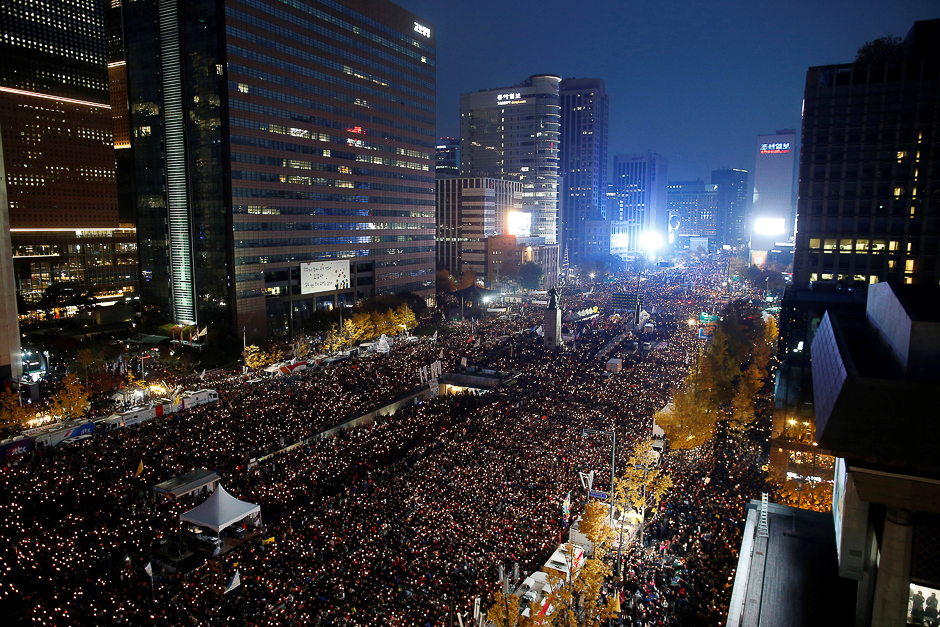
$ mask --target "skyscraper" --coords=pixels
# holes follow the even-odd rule
[[[626,221],[626,249],[632,253],[644,251],[645,244],[651,241],[664,241],[666,236],[668,215],[667,200],[667,177],[668,161],[659,154],[649,153],[620,155],[615,156],[613,170],[613,184],[616,191],[615,214],[607,219]]]
[[[459,176],[460,172],[460,140],[456,138],[446,137],[442,137],[438,139],[436,147],[436,161],[435,170],[438,175],[444,175]]]
[[[140,231],[143,299],[150,308],[179,323],[216,323],[254,339],[291,334],[316,309],[349,306],[363,298],[406,290],[430,298],[434,288],[435,32],[426,21],[385,0],[364,3],[347,0],[152,0],[125,4],[124,22],[136,203]]]
[[[940,74],[940,20],[916,22],[904,42],[887,58],[808,68],[805,88],[794,283],[802,286],[814,281],[830,281],[845,285],[858,285],[893,279],[903,283],[937,283],[940,278],[940,201],[934,193],[940,183],[940,134],[936,126],[936,113],[940,97],[936,88]]]
[[[560,76],[535,75],[515,86],[476,92],[461,95],[461,175],[505,178],[522,182],[524,210],[532,218],[528,232],[534,237],[541,237],[549,244],[557,243],[560,118],[559,91]],[[509,234],[524,234],[517,231]]]
[[[587,242],[585,229],[588,221],[601,220],[606,214],[608,126],[609,101],[603,79],[562,79],[559,90],[561,109],[561,136],[560,169],[562,175],[559,229],[559,242],[563,255],[567,250],[570,265],[576,265],[585,254]]]
[[[715,249],[716,242],[719,194],[717,184],[706,184],[702,179],[692,181],[677,181],[668,183],[668,205],[670,214],[677,216],[679,223],[676,233],[684,245],[690,239],[707,242],[703,247],[707,251]],[[693,248],[698,248],[692,243]]]
[[[748,185],[748,171],[740,169],[724,169],[712,171],[711,183],[718,186],[717,244],[719,248],[725,245],[739,249],[747,245],[748,241],[746,226],[749,190]]]
[[[786,241],[793,236],[795,220],[795,202],[794,187],[795,167],[797,154],[796,131],[792,129],[783,129],[772,135],[761,135],[757,136],[753,196],[753,203],[748,223],[752,261],[757,251],[769,251],[775,242]]]
[[[16,290],[26,303],[36,304],[53,282],[62,288],[57,294],[89,295],[97,301],[111,304],[132,299],[137,278],[135,233],[131,224],[122,225],[118,211],[112,117],[105,36],[104,3],[85,0],[63,0],[59,2],[22,2],[5,6],[0,15],[0,119],[5,164],[9,222]],[[58,305],[57,316],[74,312],[70,298],[57,298],[49,305]]]

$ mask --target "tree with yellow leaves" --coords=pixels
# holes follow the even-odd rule
[[[35,410],[30,406],[25,406],[20,403],[19,392],[12,389],[5,389],[0,395],[0,429],[19,429],[24,427],[35,415]]]
[[[551,609],[544,617],[537,617],[536,607],[529,614],[535,618],[531,624],[558,627],[599,627],[615,616],[614,597],[602,604],[601,589],[604,582],[611,574],[610,568],[603,559],[610,548],[614,533],[605,519],[609,509],[607,505],[597,500],[590,500],[578,526],[592,544],[594,554],[586,560],[579,570],[573,563],[573,554],[581,548],[573,543],[566,544],[564,553],[569,562],[567,570],[568,576],[564,579],[553,571],[549,571],[549,584],[553,587],[548,604]]]
[[[736,430],[742,430],[752,423],[755,418],[754,403],[761,386],[764,376],[764,370],[754,361],[739,379],[737,390],[733,399],[733,408],[729,426]]]
[[[352,319],[356,327],[356,332],[359,339],[364,340],[372,339],[375,335],[375,325],[373,324],[371,316],[367,313],[354,313]]]
[[[70,376],[63,381],[62,385],[56,392],[51,401],[50,413],[60,420],[76,419],[83,417],[90,407],[88,400],[88,394],[76,376]]]
[[[250,369],[255,369],[263,367],[265,364],[265,353],[256,345],[249,345],[244,349],[243,356],[245,360],[245,365]]]
[[[518,595],[512,594],[505,594],[501,591],[497,591],[494,596],[492,604],[487,614],[487,619],[497,627],[524,627],[520,621],[519,602],[520,601]]]
[[[648,520],[654,518],[662,500],[673,484],[672,477],[661,468],[658,452],[654,450],[652,440],[645,440],[636,445],[633,456],[628,460],[623,475],[615,481],[615,502],[621,504],[625,509],[630,508],[641,516],[641,521],[637,536],[641,545],[644,526]]]
[[[401,322],[407,330],[414,329],[418,323],[417,319],[411,309],[405,303],[399,307],[402,311],[401,316]]]
[[[674,449],[691,449],[706,443],[712,438],[719,415],[717,411],[710,409],[709,405],[694,390],[693,377],[686,380],[685,386],[676,392],[673,398],[671,410],[663,410],[656,414],[655,423],[662,428]]]

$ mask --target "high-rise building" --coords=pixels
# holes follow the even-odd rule
[[[740,249],[747,245],[748,241],[746,226],[746,220],[749,202],[748,171],[740,169],[723,169],[713,171],[711,177],[711,183],[717,186],[718,195],[717,240],[718,247],[729,246],[734,249]]]
[[[522,185],[520,181],[482,177],[441,177],[436,180],[437,194],[437,267],[447,268],[453,275],[460,275],[467,269],[473,269],[481,278],[487,275],[486,248],[486,238],[506,233],[510,214],[521,209]]]
[[[442,137],[438,139],[436,147],[436,161],[435,170],[438,175],[444,175],[459,176],[460,172],[460,140],[456,138],[446,137]]]
[[[561,137],[560,170],[562,174],[560,196],[559,242],[563,257],[566,252],[570,265],[576,265],[586,255],[586,222],[604,219],[606,212],[608,128],[609,99],[602,78],[562,79],[559,89],[561,109]]]
[[[940,200],[934,192],[940,185],[940,132],[936,126],[938,67],[940,56],[940,20],[916,22],[902,45],[888,58],[809,68],[805,85],[794,283],[801,286],[813,281],[836,282],[843,286],[860,285],[892,279],[902,283],[938,283],[940,275]]]
[[[522,182],[524,210],[532,219],[527,226],[520,220],[508,234],[542,237],[547,244],[557,243],[560,118],[559,90],[560,76],[535,75],[515,86],[480,91],[461,95],[461,176],[503,178]]]
[[[707,239],[706,251],[714,250],[716,243],[719,193],[717,184],[706,184],[702,179],[692,181],[677,181],[668,183],[668,206],[670,214],[678,219],[678,227],[674,229],[682,244],[693,238],[700,242]]]
[[[17,294],[26,304],[35,306],[54,283],[57,287],[46,301],[58,316],[74,313],[76,302],[86,302],[85,295],[104,305],[132,300],[137,279],[136,240],[132,224],[122,224],[118,211],[113,126],[106,45],[104,3],[85,0],[63,0],[59,2],[23,1],[6,6],[0,15],[0,119],[6,175],[7,207]]]
[[[659,154],[649,153],[619,155],[615,156],[613,168],[613,183],[617,196],[614,213],[609,219],[627,222],[626,249],[632,253],[647,251],[650,242],[664,242],[667,235],[668,208],[667,203],[667,177],[668,161]]]
[[[748,223],[752,260],[765,258],[764,253],[773,248],[774,243],[788,240],[793,237],[795,222],[795,166],[797,157],[796,130],[784,128],[771,135],[757,135],[756,156],[753,185],[753,202]]]
[[[123,16],[136,206],[141,247],[142,297],[149,308],[179,323],[217,324],[249,339],[290,335],[316,309],[350,306],[363,298],[395,292],[412,292],[430,298],[434,291],[435,30],[428,22],[386,0],[364,3],[353,0],[153,0],[125,3]]]

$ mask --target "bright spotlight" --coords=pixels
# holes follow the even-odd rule
[[[640,248],[644,249],[652,253],[661,247],[663,242],[661,237],[658,233],[648,232],[640,235],[639,240]]]
[[[756,218],[754,225],[754,232],[763,235],[780,235],[786,233],[785,219],[781,218]]]

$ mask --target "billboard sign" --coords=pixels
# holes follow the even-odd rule
[[[350,263],[348,259],[317,262],[301,263],[301,294],[312,294],[350,288]]]

